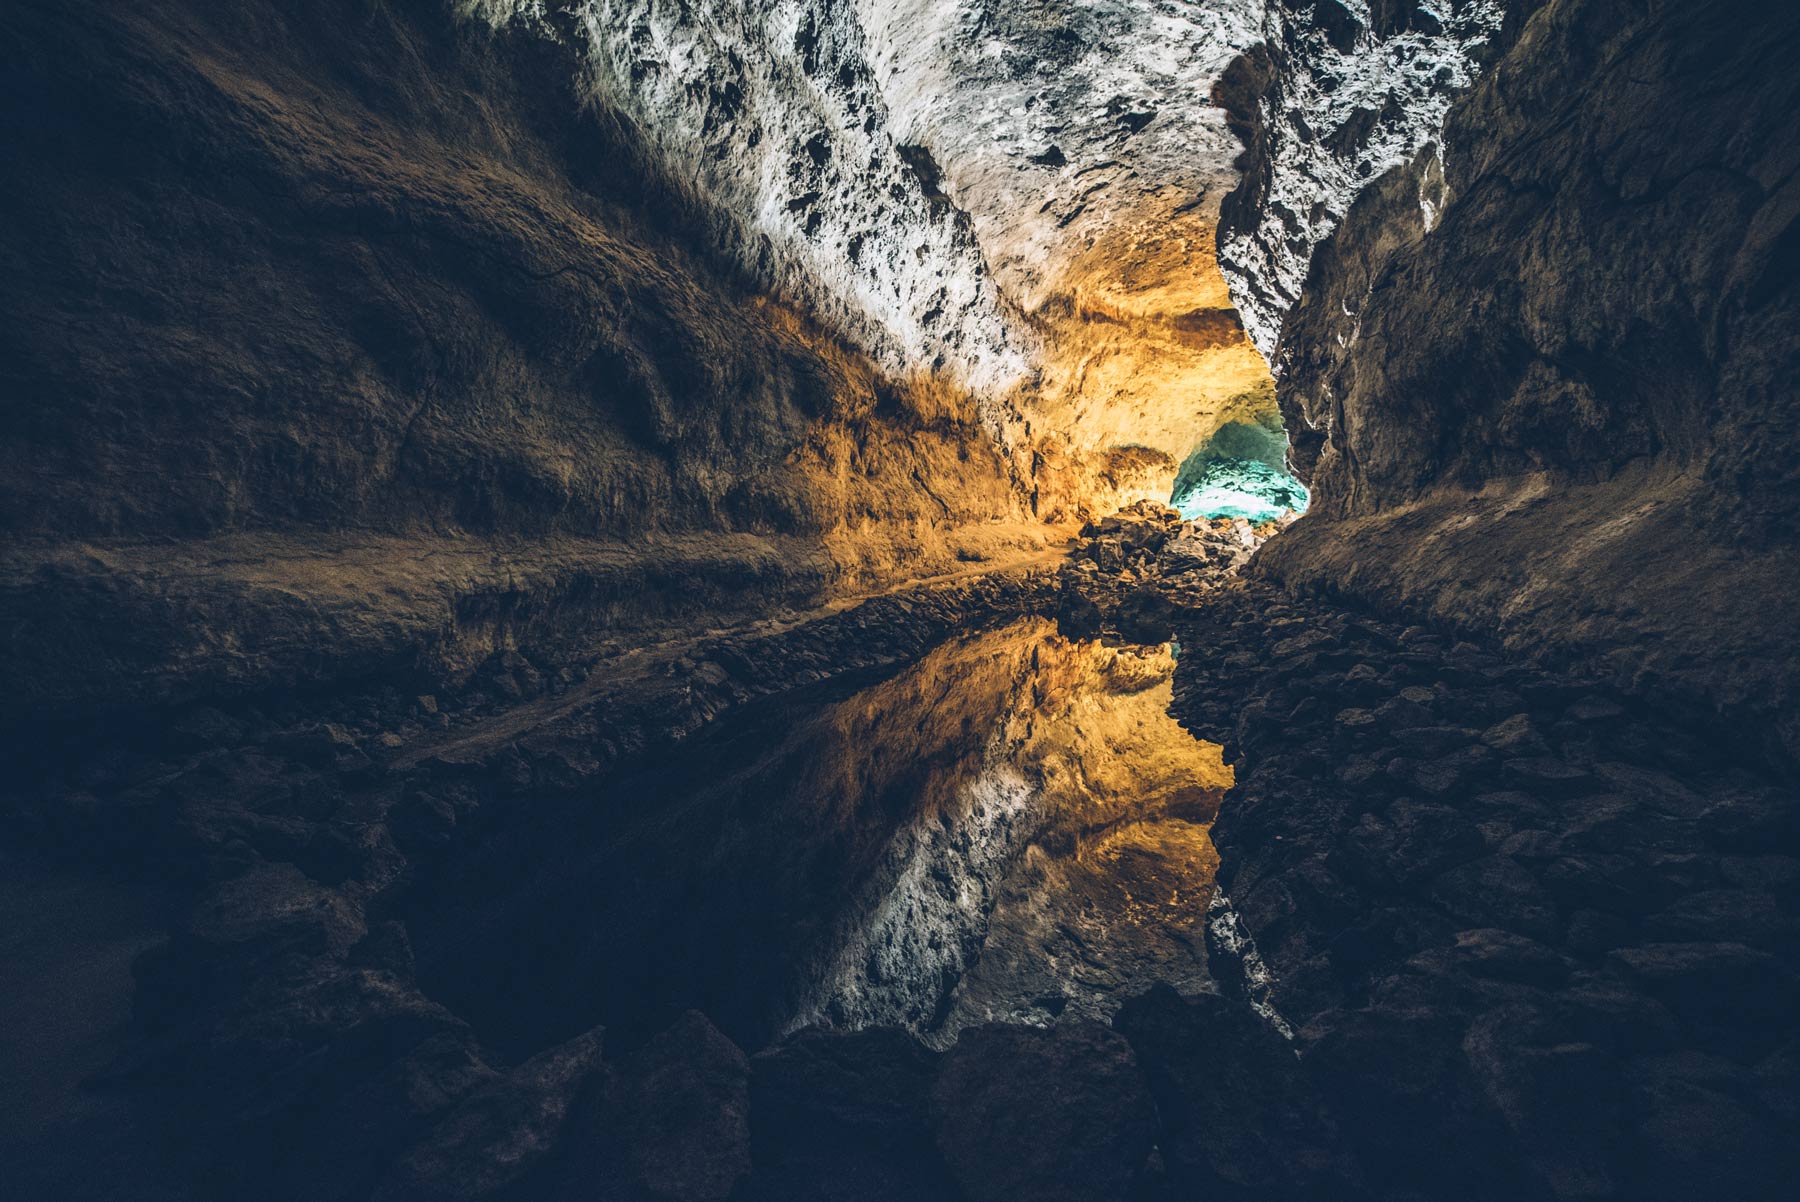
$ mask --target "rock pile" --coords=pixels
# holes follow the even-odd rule
[[[1221,853],[1220,886],[1275,977],[1274,1002],[1297,1031],[1302,1060],[1377,1196],[1664,1198],[1776,1196],[1796,1167],[1782,1135],[1800,1111],[1793,1017],[1800,1002],[1800,813],[1792,789],[1691,716],[1660,712],[1597,681],[1538,670],[1418,627],[1398,627],[1251,585],[1223,590],[1175,620],[1183,645],[1206,649],[1179,661],[1175,715],[1203,737],[1222,742],[1239,775],[1212,833]]]
[[[1236,576],[1258,547],[1287,523],[1254,524],[1242,518],[1183,520],[1176,510],[1153,502],[1143,500],[1081,530],[1081,541],[1062,571],[1058,617],[1065,627],[1080,632],[1108,631],[1134,641],[1152,643],[1168,640],[1173,600],[1196,605],[1212,590]]]

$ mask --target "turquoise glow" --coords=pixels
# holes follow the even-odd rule
[[[1217,458],[1205,461],[1189,479],[1180,482],[1173,504],[1183,518],[1191,520],[1225,517],[1241,517],[1253,522],[1273,520],[1288,511],[1304,512],[1310,499],[1308,491],[1301,482],[1281,469],[1255,459]]]

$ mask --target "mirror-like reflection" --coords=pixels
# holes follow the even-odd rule
[[[601,1022],[626,1041],[692,1006],[750,1047],[805,1023],[906,1025],[931,1042],[948,1042],[963,1025],[992,1020],[1046,1022],[1066,1013],[1100,1014],[1157,980],[1189,992],[1206,986],[1203,928],[1216,863],[1207,830],[1230,776],[1216,746],[1197,742],[1167,716],[1174,660],[1170,649],[1067,640],[1046,620],[1031,619],[948,643],[884,679],[787,695],[746,709],[686,742],[677,758],[623,775],[594,798],[484,811],[435,877],[423,883],[409,919],[426,988],[472,1019],[492,1043],[521,1053]]]
[[[1202,929],[1216,864],[1207,829],[1230,777],[1215,746],[1197,742],[1167,716],[1174,659],[1168,647],[1121,647],[1063,639],[1048,622],[1028,621],[940,650],[913,669],[918,678],[955,679],[976,662],[1004,664],[1014,683],[991,692],[991,717],[970,724],[979,766],[948,795],[899,826],[880,865],[838,924],[838,943],[813,994],[790,1024],[823,1021],[840,1025],[905,1024],[932,1042],[948,1041],[965,1024],[992,1020],[1046,1021],[1066,1012],[1105,1014],[1126,993],[1160,979],[1192,991],[1206,982]]]

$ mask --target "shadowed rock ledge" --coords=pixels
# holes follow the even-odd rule
[[[513,638],[548,646],[586,626],[653,627],[661,620],[807,600],[1044,542],[1015,469],[978,424],[970,395],[931,379],[895,381],[708,254],[703,206],[650,161],[630,128],[577,92],[578,62],[555,41],[458,22],[443,3],[270,2],[248,6],[15,4],[4,17],[7,114],[0,150],[13,184],[0,202],[0,520],[8,545],[0,565],[11,715],[327,680],[405,658],[465,664]]]
[[[1312,262],[1304,294],[1287,314],[1276,363],[1296,466],[1312,480],[1317,507],[1264,552],[1257,570],[1296,587],[1325,590],[1469,631],[1493,631],[1521,650],[1576,661],[1746,725],[1746,737],[1800,754],[1800,627],[1770,617],[1790,606],[1800,567],[1796,472],[1800,366],[1795,259],[1800,144],[1791,119],[1800,86],[1780,65],[1800,50],[1800,18],[1791,6],[1565,1],[1509,6],[1500,59],[1450,111],[1442,140],[1369,185]]]

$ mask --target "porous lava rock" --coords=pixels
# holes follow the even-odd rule
[[[1126,1197],[1143,1174],[1155,1136],[1155,1109],[1132,1048],[1122,1036],[1098,1024],[1077,1021],[1045,1029],[994,1025],[966,1029],[947,1055],[932,1092],[937,1143],[961,1191],[974,1202],[1099,1202]]]
[[[564,649],[600,615],[619,630],[822,598],[841,589],[1032,543],[1028,494],[962,390],[923,373],[887,374],[813,319],[767,295],[703,237],[704,209],[613,107],[580,91],[581,59],[565,41],[461,21],[442,0],[267,0],[227,7],[163,0],[141,6],[16,4],[4,15],[7,119],[0,154],[14,180],[0,211],[0,389],[1,614],[23,637],[7,643],[7,720],[333,682],[432,665],[457,673],[507,645]]]
[[[1800,45],[1800,20],[1792,6],[1570,3],[1508,5],[1491,67],[1447,112],[1442,138],[1374,177],[1311,260],[1303,294],[1286,316],[1275,364],[1296,467],[1313,483],[1313,510],[1262,555],[1258,569],[1294,587],[1330,591],[1379,608],[1500,636],[1520,651],[1577,663],[1734,719],[1748,741],[1800,751],[1793,715],[1800,659],[1794,624],[1777,620],[1796,581],[1796,336],[1794,75],[1774,65]],[[1278,170],[1280,152],[1254,142],[1252,181]],[[1292,82],[1278,62],[1266,80],[1265,103]]]
[[[1677,1196],[1699,1160],[1710,1160],[1730,1196],[1775,1198],[1793,1159],[1776,1141],[1737,1155],[1780,1122],[1797,1080],[1787,1054],[1797,980],[1796,891],[1787,869],[1800,861],[1800,827],[1781,761],[1744,756],[1718,728],[1695,724],[1688,708],[1626,692],[1601,679],[1549,671],[1422,626],[1404,627],[1250,582],[1175,614],[1176,637],[1212,652],[1179,660],[1174,712],[1201,736],[1220,739],[1237,775],[1212,831],[1220,854],[1219,892],[1268,975],[1264,1000],[1294,1032],[1302,1084],[1279,1092],[1283,1099],[1312,1099],[1341,1132],[1364,1186],[1377,1197],[1614,1198]],[[1135,1023],[1204,1025],[1154,994],[1124,1013],[1159,1100],[1179,1084],[1184,1058],[1146,1046]],[[1685,1112],[1703,1135],[1704,1153],[1672,1133]],[[1759,831],[1754,865],[1746,861],[1745,828]]]

